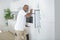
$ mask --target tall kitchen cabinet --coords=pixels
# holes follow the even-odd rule
[[[29,39],[32,40],[38,40],[39,38],[37,37],[39,37],[41,25],[40,24],[40,11],[41,10],[38,9],[34,10],[34,14],[33,12],[31,19],[30,17],[30,22],[28,22],[29,30]]]

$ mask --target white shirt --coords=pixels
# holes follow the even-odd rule
[[[26,12],[24,10],[20,10],[20,11],[17,16],[17,20],[15,26],[15,30],[24,31],[24,30],[26,23],[26,16],[25,18]]]

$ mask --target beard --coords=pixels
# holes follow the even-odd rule
[[[24,11],[27,12],[28,12],[28,10]]]

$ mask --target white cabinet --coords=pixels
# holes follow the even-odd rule
[[[16,20],[8,20],[8,28],[10,32],[15,33],[14,28]]]

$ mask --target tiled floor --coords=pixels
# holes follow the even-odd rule
[[[15,37],[12,33],[8,32],[2,32],[4,33],[0,33],[0,40],[14,40],[15,38]]]

